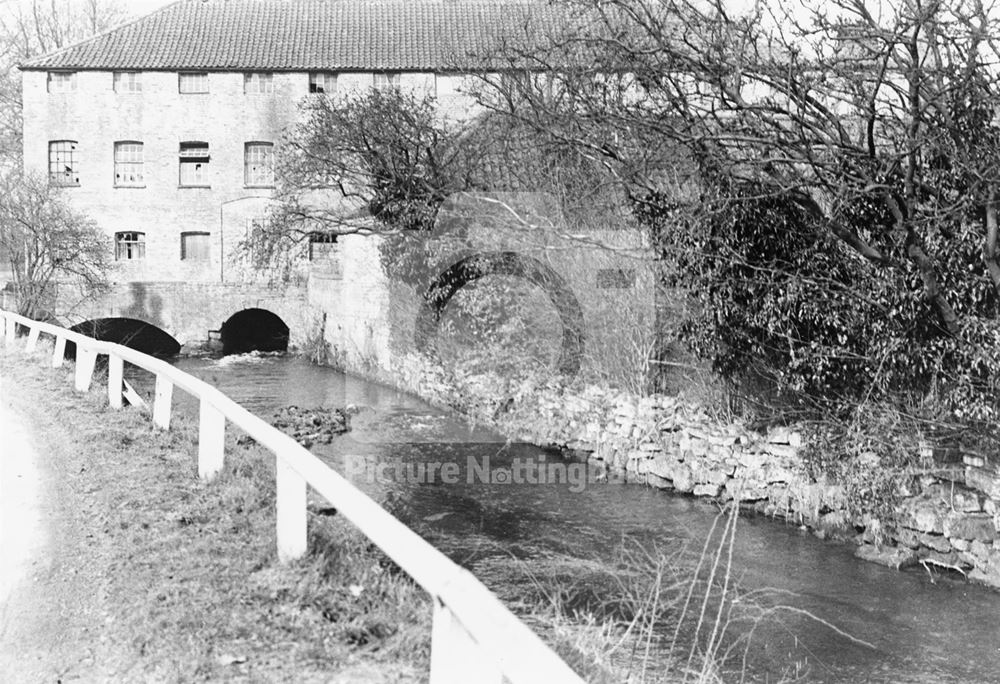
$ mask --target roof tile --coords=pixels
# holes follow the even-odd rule
[[[27,70],[70,69],[89,70],[438,70],[481,67],[502,40],[518,40],[547,27],[558,27],[559,7],[546,0],[180,0],[156,12],[69,47],[28,61],[21,68]]]

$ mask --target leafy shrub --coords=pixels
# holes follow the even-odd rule
[[[712,361],[715,372],[753,395],[770,413],[796,411],[807,417],[852,416],[860,404],[877,401],[914,408],[931,418],[980,423],[996,415],[997,371],[1000,366],[1000,327],[996,322],[998,298],[983,269],[981,238],[972,222],[940,220],[921,226],[926,251],[934,256],[938,285],[958,315],[957,329],[951,331],[928,296],[918,265],[906,256],[907,242],[898,235],[881,199],[857,203],[843,219],[865,239],[888,256],[883,263],[870,262],[830,235],[819,212],[796,196],[776,194],[768,188],[747,185],[705,200],[697,214],[654,197],[636,205],[641,220],[652,227],[665,262],[667,284],[687,290],[694,302],[681,326],[681,337],[696,354]]]

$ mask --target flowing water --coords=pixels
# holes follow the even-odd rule
[[[533,577],[557,567],[584,574],[584,568],[610,564],[623,545],[669,551],[688,542],[700,549],[714,522],[719,509],[709,503],[615,481],[584,479],[556,455],[526,444],[506,444],[498,435],[440,411],[405,393],[312,365],[300,358],[241,356],[221,359],[179,358],[177,366],[210,382],[248,408],[268,418],[277,407],[362,407],[352,421],[352,432],[313,450],[507,599],[534,586]],[[796,663],[804,666],[806,681],[857,682],[1000,682],[1000,593],[943,576],[931,577],[923,571],[897,572],[856,560],[849,546],[821,541],[794,526],[759,517],[739,519],[732,564],[743,595],[767,606],[785,606],[772,612],[756,627],[750,647],[749,680],[770,681]],[[514,473],[534,473],[540,484],[516,483]],[[614,586],[595,587],[598,598],[613,598]],[[586,560],[576,571],[566,557]],[[427,464],[452,464],[430,473]]]

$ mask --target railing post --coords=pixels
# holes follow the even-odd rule
[[[109,404],[112,409],[121,409],[123,404],[123,371],[124,363],[122,358],[110,353],[108,359],[108,394]]]
[[[62,367],[64,362],[66,343],[66,338],[61,336],[57,336],[55,342],[51,367],[56,368]]]
[[[96,361],[97,353],[89,350],[84,349],[77,343],[76,357],[75,380],[75,389],[81,392],[85,392],[89,390]]]
[[[14,344],[16,337],[16,321],[11,317],[5,317],[6,323],[5,336],[7,344]]]
[[[40,330],[35,327],[30,327],[29,333],[25,348],[25,353],[32,354],[35,350],[39,338]]]
[[[280,457],[276,456],[276,507],[277,549],[279,561],[284,563],[300,558],[305,555],[307,548],[307,495],[306,481]]]
[[[452,612],[439,598],[434,596],[430,672],[430,684],[463,684],[470,682],[489,684],[502,684],[503,675],[497,663],[485,656],[484,652]],[[511,657],[518,657],[512,653]]]
[[[200,405],[198,467],[199,476],[206,481],[215,477],[221,470],[224,464],[225,434],[226,420],[224,414],[203,398],[201,398]]]
[[[173,385],[167,377],[157,374],[155,384],[155,394],[153,412],[153,423],[157,426],[165,430],[169,429],[172,405],[172,395]]]

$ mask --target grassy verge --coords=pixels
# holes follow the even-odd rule
[[[75,518],[76,534],[83,540],[69,561],[103,580],[90,590],[100,594],[99,639],[88,645],[104,676],[115,681],[410,681],[427,679],[431,607],[426,595],[348,524],[334,517],[312,516],[310,523],[311,554],[302,562],[279,566],[275,556],[273,459],[257,447],[236,444],[236,435],[228,434],[226,468],[216,482],[205,484],[196,477],[196,427],[180,418],[169,433],[154,429],[148,418],[133,410],[111,411],[99,382],[88,396],[73,392],[71,371],[46,369],[44,362],[7,350],[0,354],[3,400],[28,421],[38,451],[57,468],[61,482],[59,508]]]
[[[30,421],[38,448],[57,464],[69,495],[61,505],[81,513],[74,534],[85,540],[74,563],[90,566],[89,576],[101,577],[102,609],[94,612],[104,631],[92,647],[104,680],[133,681],[381,682],[427,680],[431,609],[428,597],[349,524],[335,517],[310,514],[310,556],[294,565],[279,565],[275,558],[273,457],[257,447],[238,444],[236,430],[229,430],[225,470],[215,482],[206,485],[196,477],[196,425],[177,417],[170,432],[159,431],[136,410],[111,411],[100,381],[87,396],[72,391],[72,369],[48,370],[43,360],[7,350],[0,353],[3,398]],[[493,588],[589,682],[719,682],[742,669],[723,666],[741,658],[742,639],[734,638],[733,589],[730,580],[732,537],[737,519],[730,511],[699,552],[664,554],[655,549],[627,546],[617,564],[555,558],[534,579],[534,590]]]

